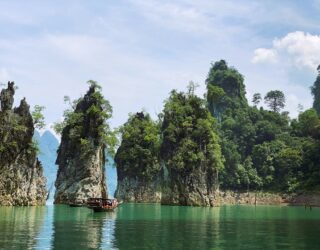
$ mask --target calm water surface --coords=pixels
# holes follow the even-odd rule
[[[86,208],[72,208],[67,206],[25,207],[16,208],[0,207],[0,249],[6,249],[320,249],[320,208],[313,208],[311,212],[303,207],[253,206],[224,206],[217,208],[200,208],[134,204],[124,204],[114,213],[94,213]]]

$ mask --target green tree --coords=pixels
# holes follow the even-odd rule
[[[264,98],[266,104],[270,107],[272,111],[277,112],[281,112],[279,111],[285,107],[285,96],[282,91],[276,90],[272,91],[269,91]]]
[[[36,105],[35,104],[34,109],[31,114],[33,119],[34,127],[38,129],[42,129],[45,128],[46,124],[45,123],[45,118],[43,114],[43,110],[46,108],[44,106]]]
[[[214,116],[220,120],[223,112],[228,108],[234,108],[245,107],[248,105],[245,95],[246,94],[245,87],[243,83],[244,79],[242,75],[238,71],[232,67],[228,66],[225,60],[220,60],[211,65],[206,82],[208,92],[207,96],[207,100],[210,111]]]
[[[264,142],[263,144],[255,145],[253,149],[252,155],[252,159],[253,165],[257,170],[258,174],[262,180],[263,186],[270,189],[273,185],[275,180],[275,174],[277,166],[276,166],[275,161],[275,157],[276,157],[278,152],[285,148],[285,144],[282,141],[276,140],[269,142]]]
[[[281,190],[284,190],[288,192],[293,192],[299,187],[302,175],[301,171],[303,158],[301,151],[299,149],[291,148],[284,148],[275,156],[274,163],[276,167],[277,184]]]
[[[220,171],[223,167],[221,152],[218,135],[215,133],[216,129],[215,120],[207,109],[203,100],[189,91],[188,93],[178,92],[173,90],[169,98],[165,103],[163,114],[163,121],[161,131],[162,135],[161,156],[168,168],[175,171],[186,174],[192,172],[201,166],[205,166],[212,171]]]
[[[301,133],[302,136],[311,136],[315,138],[319,136],[320,134],[320,119],[315,109],[309,109],[299,115],[298,122],[298,128]]]
[[[255,106],[256,106],[261,102],[262,98],[260,93],[255,93],[253,96],[252,101],[254,105]]]
[[[314,84],[311,88],[311,91],[314,98],[313,107],[317,112],[320,116],[320,64],[317,69],[318,71],[318,75]]]
[[[93,148],[94,144],[98,144],[102,143],[109,154],[114,155],[117,142],[116,131],[114,131],[110,128],[109,121],[112,116],[112,107],[109,102],[109,101],[104,98],[101,92],[102,90],[101,86],[96,82],[91,80],[87,82],[90,86],[88,91],[85,96],[73,101],[67,96],[64,97],[64,101],[70,105],[64,112],[64,121],[55,123],[53,127],[56,133],[69,137],[70,143],[79,146],[81,150],[88,152]],[[88,135],[92,139],[87,140]]]
[[[130,115],[128,120],[120,129],[120,133],[122,137],[121,143],[115,155],[115,162],[118,169],[119,180],[125,176],[142,178],[143,180],[147,181],[152,179],[158,175],[160,170],[160,160],[159,156],[160,148],[160,136],[159,125],[150,118],[150,115],[144,112],[139,112],[133,115]]]

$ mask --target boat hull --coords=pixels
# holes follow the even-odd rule
[[[109,208],[95,207],[91,207],[91,209],[95,212],[112,212],[116,209],[114,208]]]
[[[89,198],[87,202],[87,207],[95,212],[110,212],[114,211],[115,207],[116,209],[118,205],[119,204],[116,199],[111,199],[93,198]]]

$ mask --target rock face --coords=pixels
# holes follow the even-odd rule
[[[159,158],[159,149],[160,143],[159,128],[157,124],[151,119],[150,115],[145,112],[139,112],[130,116],[130,117],[120,130],[122,137],[121,143],[115,155],[115,162],[117,166],[117,170],[118,182],[116,194],[117,198],[126,202],[143,202],[147,203],[160,202],[161,198],[161,178],[160,176],[161,170]]]
[[[101,110],[102,108],[96,98],[96,92],[95,87],[91,87],[86,95],[80,99],[74,111],[71,115],[65,128],[63,129],[61,143],[58,152],[56,163],[59,167],[55,184],[56,190],[54,203],[59,204],[65,204],[76,203],[78,204],[85,203],[88,198],[95,197],[107,198],[107,191],[105,179],[105,154],[104,156],[105,146],[101,139],[101,135],[98,133],[99,129],[103,124],[103,118],[98,115],[95,110]]]
[[[33,143],[32,139],[34,132],[34,126],[32,117],[30,113],[29,106],[24,98],[21,102],[19,107],[12,109],[14,98],[15,90],[13,82],[8,82],[8,89],[2,89],[0,97],[1,102],[0,121],[0,205],[44,205],[46,200],[47,193],[46,186],[46,180],[43,174],[43,169],[37,158],[37,150]]]
[[[192,206],[214,206],[214,194],[218,187],[218,172],[223,166],[223,161],[218,136],[216,132],[215,121],[204,104],[202,99],[196,96],[191,88],[187,93],[172,91],[168,100],[166,101],[163,113],[163,120],[161,129],[162,137],[162,141],[160,154],[163,164],[164,179],[161,203],[166,204]]]
[[[118,183],[116,192],[115,197],[123,201],[127,202],[150,203],[161,203],[161,179],[156,179],[152,181],[143,182],[137,178],[127,177],[123,176],[118,170]]]
[[[216,178],[216,174],[210,170],[206,167],[201,167],[195,171],[188,173],[183,173],[173,170],[169,170],[168,176],[165,179],[162,192],[162,196],[161,203],[171,205],[196,206],[215,206],[215,199],[214,195],[217,189],[217,186],[215,182]]]
[[[215,203],[217,206],[222,205],[230,205],[230,204],[234,205],[238,204],[249,205],[280,205],[286,203],[285,199],[284,198],[284,194],[277,193],[261,192],[251,192],[224,190],[225,191],[221,190],[215,193]]]

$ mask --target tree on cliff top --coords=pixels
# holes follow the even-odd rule
[[[218,136],[216,132],[215,120],[211,115],[205,104],[205,101],[194,94],[193,90],[189,88],[188,93],[172,91],[169,98],[166,100],[163,112],[163,121],[161,130],[162,136],[161,155],[169,169],[172,169],[186,174],[192,172],[198,168],[204,166],[212,170],[221,170],[223,167],[220,145]]]
[[[119,129],[122,136],[121,144],[116,153],[115,158],[115,162],[117,166],[119,178],[123,178],[119,174],[124,174],[125,176],[142,178],[145,180],[151,180],[156,176],[160,169],[159,151],[160,145],[160,136],[159,125],[150,118],[150,115],[144,112],[139,112],[129,116],[128,121]]]
[[[109,102],[109,101],[104,98],[101,92],[102,88],[97,82],[91,80],[87,82],[90,86],[85,96],[73,101],[71,101],[69,97],[65,97],[64,100],[69,103],[70,107],[64,111],[64,121],[55,123],[53,127],[56,133],[62,134],[62,138],[67,137],[73,145],[81,147],[84,151],[89,151],[95,145],[102,144],[110,154],[114,154],[114,149],[117,143],[117,140],[115,134],[110,128],[109,121],[112,115],[112,107]]]
[[[269,91],[264,98],[266,104],[270,107],[272,111],[277,112],[278,112],[285,107],[285,97],[283,92],[278,90],[272,90],[274,91]]]
[[[243,84],[244,79],[242,75],[235,69],[228,66],[225,60],[221,60],[212,64],[206,80],[207,89],[208,89],[207,99],[211,113],[216,117],[219,117],[223,111],[227,108],[239,108],[247,106],[247,100],[245,96],[246,92],[244,82]]]
[[[259,93],[255,93],[253,96],[252,101],[254,105],[255,106],[256,106],[260,103],[262,98],[261,99],[261,94]]]
[[[313,107],[317,112],[320,116],[320,64],[317,69],[318,71],[318,75],[316,80],[311,88],[312,94],[314,97]]]
[[[34,109],[31,114],[33,119],[34,125],[35,128],[40,129],[44,129],[46,125],[45,122],[45,118],[43,114],[43,110],[46,108],[44,106],[36,105],[35,104]]]

